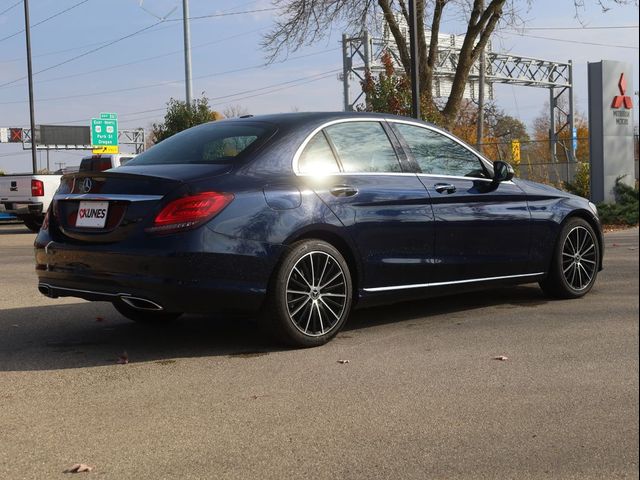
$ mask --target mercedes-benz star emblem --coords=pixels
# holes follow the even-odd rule
[[[90,192],[92,187],[92,182],[91,178],[88,178],[88,177],[83,180],[82,187],[83,192],[86,193]]]

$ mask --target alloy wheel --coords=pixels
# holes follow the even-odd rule
[[[562,267],[563,275],[566,281],[574,290],[579,291],[583,290],[589,286],[597,270],[597,253],[595,241],[591,233],[584,226],[577,226],[570,230],[565,239],[562,252]]]
[[[338,323],[344,313],[347,297],[345,274],[337,260],[331,254],[321,251],[312,251],[301,257],[295,264],[289,273],[286,288],[287,312],[292,323],[303,334],[309,336],[318,336],[327,335]]]

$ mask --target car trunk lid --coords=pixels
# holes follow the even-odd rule
[[[180,169],[154,166],[140,167],[122,167],[115,171],[77,173],[64,176],[59,189],[54,198],[52,228],[57,229],[59,234],[67,238],[83,243],[109,243],[122,241],[128,238],[142,234],[145,227],[151,223],[164,204],[165,196],[179,196],[181,190],[187,190],[186,184],[189,180],[219,175],[228,171],[228,166],[201,166],[180,165]]]

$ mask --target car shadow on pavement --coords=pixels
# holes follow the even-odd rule
[[[123,318],[107,303],[84,302],[75,304],[0,310],[0,371],[34,371],[115,365],[124,354],[132,362],[170,361],[177,358],[207,357],[212,356],[251,357],[288,349],[277,344],[264,331],[256,320],[229,316],[197,316],[189,315],[169,324],[152,326],[136,324]],[[507,288],[467,294],[463,296],[435,298],[355,311],[345,328],[349,336],[376,326],[419,320],[423,322],[456,322],[447,315],[495,305],[504,305],[506,309],[537,305],[547,302],[538,288],[529,286]]]
[[[379,307],[356,310],[344,330],[357,330],[400,321],[425,320],[442,315],[458,314],[485,307],[496,306],[506,309],[517,309],[521,307],[533,307],[550,302],[537,285],[526,285],[497,288],[466,293],[462,294],[442,296],[393,304]],[[441,321],[450,321],[450,317],[443,317]]]

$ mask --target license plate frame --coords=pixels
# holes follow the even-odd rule
[[[75,226],[78,228],[86,228],[99,229],[105,227],[109,208],[109,201],[80,201],[77,214]]]

